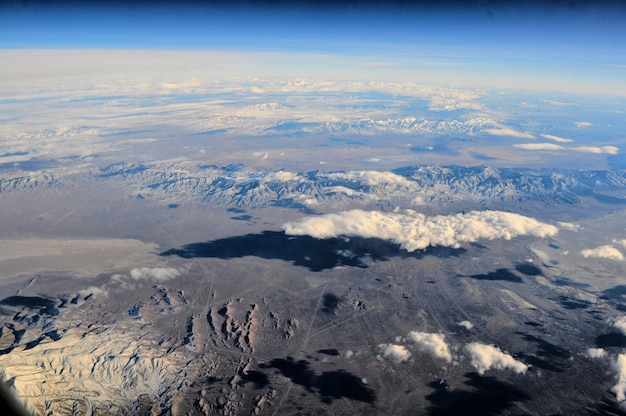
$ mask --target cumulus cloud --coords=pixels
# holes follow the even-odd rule
[[[483,131],[491,135],[498,136],[512,137],[516,138],[527,139],[533,139],[537,138],[532,134],[527,132],[522,132],[509,128],[504,127],[500,128],[494,128],[486,129]]]
[[[583,257],[588,258],[601,258],[620,261],[624,260],[623,254],[618,250],[612,246],[608,245],[604,245],[596,248],[590,249],[585,249],[580,252]]]
[[[515,144],[514,147],[519,148],[525,150],[564,150],[565,148],[559,145],[558,145],[551,143],[526,143],[522,144]]]
[[[626,335],[626,316],[617,319],[614,324],[614,327],[618,329],[625,335]]]
[[[587,356],[591,358],[602,358],[606,356],[606,351],[602,348],[589,348],[587,351]]]
[[[497,347],[476,342],[465,345],[465,349],[471,360],[471,364],[477,369],[478,373],[482,375],[486,371],[493,368],[494,369],[502,370],[507,369],[514,371],[516,373],[525,373],[528,367],[523,363],[514,359],[512,356],[503,352]]]
[[[581,146],[572,148],[572,150],[583,152],[598,154],[609,154],[614,155],[619,153],[619,148],[612,146],[603,146],[599,147],[593,146]]]
[[[564,138],[557,136],[546,134],[541,134],[540,136],[546,139],[548,139],[556,142],[565,143],[573,142],[573,140],[571,139]]]
[[[421,350],[429,353],[438,358],[442,358],[448,362],[452,362],[452,356],[446,343],[445,342],[445,335],[441,334],[428,333],[412,331],[407,334],[407,340],[417,345]]]
[[[579,121],[581,122],[575,122],[576,127],[581,128],[589,127],[592,126],[592,123],[584,121]]]
[[[386,239],[395,242],[408,251],[413,251],[431,246],[444,246],[458,248],[462,242],[472,242],[482,239],[490,239],[503,238],[507,240],[520,235],[529,235],[544,237],[555,235],[559,231],[556,227],[519,214],[496,211],[473,211],[468,213],[452,215],[441,215],[429,217],[411,210],[391,213],[376,211],[365,211],[357,209],[343,212],[311,217],[306,217],[300,220],[283,224],[282,229],[289,235],[307,235],[317,238],[329,238],[344,235]]]
[[[463,327],[469,330],[471,330],[474,326],[474,324],[469,321],[465,320],[464,321],[458,322],[458,325]]]
[[[612,391],[616,394],[616,399],[620,402],[626,400],[626,353],[619,354],[612,367],[616,373],[617,384],[613,386]]]
[[[405,347],[401,345],[391,344],[379,344],[378,347],[385,358],[388,358],[398,363],[406,361],[410,358],[411,354]]]
[[[130,277],[134,280],[149,280],[166,281],[174,278],[179,276],[180,272],[176,269],[172,268],[151,268],[144,267],[140,268],[136,268],[132,269],[130,273]]]

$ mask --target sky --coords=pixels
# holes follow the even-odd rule
[[[331,2],[180,2],[41,2],[0,2],[0,52],[22,49],[39,50],[118,50],[196,52],[184,60],[192,63],[199,52],[229,54],[223,65],[240,76],[284,76],[431,82],[457,85],[549,90],[573,92],[626,95],[626,7],[617,2],[507,2],[503,1]],[[14,67],[29,65],[12,57]],[[32,64],[45,67],[47,61]]]

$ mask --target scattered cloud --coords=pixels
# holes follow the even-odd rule
[[[613,242],[614,243],[618,244],[626,248],[626,239],[614,239]]]
[[[557,224],[560,228],[576,232],[580,229],[580,225],[566,222],[557,222]]]
[[[296,181],[301,179],[298,174],[288,171],[279,171],[275,172],[269,172],[264,178],[265,181],[277,181],[281,182]]]
[[[404,177],[391,172],[367,171],[351,171],[344,173],[338,173],[328,174],[327,177],[336,179],[339,178],[357,182],[363,185],[373,186],[392,185],[409,187],[413,187],[415,183],[409,180]]]
[[[604,358],[606,355],[606,351],[602,348],[589,348],[587,351],[587,356],[591,358]]]
[[[481,376],[486,371],[493,368],[494,369],[502,370],[507,369],[511,370],[518,374],[525,373],[528,367],[523,363],[514,359],[512,356],[503,352],[497,347],[476,342],[465,345],[465,350],[469,356],[472,364]]]
[[[492,128],[486,129],[483,131],[490,135],[499,136],[512,137],[516,138],[527,139],[533,139],[537,138],[532,134],[527,132],[521,132],[510,128],[504,127],[499,128]]]
[[[452,356],[446,343],[445,342],[445,335],[443,334],[426,333],[422,332],[410,331],[407,336],[407,340],[417,345],[421,350],[429,353],[438,358],[442,358],[448,362],[452,362]]]
[[[576,127],[580,128],[584,128],[592,126],[592,123],[584,121],[579,121],[581,122],[575,122]]]
[[[614,328],[615,327],[621,331],[625,336],[626,334],[626,316],[617,319],[614,324]]]
[[[601,258],[620,261],[624,260],[623,254],[618,250],[612,246],[608,245],[604,245],[596,248],[590,249],[585,249],[580,252],[583,257],[588,258]]]
[[[519,148],[525,150],[564,150],[565,148],[559,145],[558,145],[551,143],[525,143],[523,144],[517,144],[513,145],[514,147]]]
[[[541,134],[540,136],[546,139],[562,143],[566,143],[573,142],[573,140],[572,139],[562,138],[557,136],[546,134]]]
[[[410,358],[411,354],[404,346],[393,344],[379,344],[378,347],[382,353],[383,357],[388,358],[398,363],[406,361]]]
[[[167,281],[179,276],[180,272],[176,269],[172,268],[151,268],[143,267],[141,268],[136,268],[132,269],[130,273],[130,277],[134,280],[146,280]]]
[[[408,251],[413,251],[431,246],[444,246],[458,248],[462,242],[472,242],[482,239],[491,239],[502,238],[507,240],[520,235],[532,235],[538,237],[554,236],[558,230],[555,226],[540,222],[532,218],[513,213],[497,211],[473,211],[468,213],[452,215],[441,215],[429,217],[412,210],[406,210],[402,212],[387,213],[378,211],[365,211],[356,209],[343,212],[305,218],[283,224],[282,229],[289,235],[307,235],[317,238],[330,238],[343,235],[376,238],[394,241]]]
[[[615,361],[612,366],[616,373],[617,384],[613,386],[612,391],[615,393],[617,401],[622,402],[626,400],[626,353],[618,355]]]
[[[465,320],[464,321],[458,322],[458,325],[463,327],[469,330],[471,330],[474,326],[474,324],[469,321]]]
[[[84,298],[91,295],[95,297],[108,297],[108,292],[104,289],[100,287],[92,286],[88,287],[88,288],[80,290],[77,294]]]
[[[619,148],[612,146],[603,146],[599,147],[593,146],[581,146],[572,148],[572,150],[589,153],[600,154],[609,154],[614,155],[619,153]]]

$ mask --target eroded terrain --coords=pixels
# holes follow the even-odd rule
[[[626,347],[626,336],[612,325],[624,313],[623,262],[581,258],[576,252],[601,235],[587,233],[585,242],[575,242],[580,232],[561,228],[557,235],[543,239],[530,236],[461,244],[460,248],[435,247],[409,252],[392,242],[373,238],[347,237],[323,239],[289,236],[259,220],[231,218],[252,211],[213,210],[214,223],[231,229],[231,236],[178,244],[144,245],[123,239],[113,245],[124,249],[109,253],[107,262],[97,263],[97,252],[111,248],[111,240],[65,240],[51,245],[49,240],[5,240],[4,262],[10,262],[14,275],[4,274],[1,305],[2,321],[0,365],[7,381],[35,413],[154,414],[456,414],[460,411],[476,414],[618,414],[614,388],[617,379],[610,363]],[[480,368],[467,345],[474,343],[495,346],[526,368],[512,364]],[[410,335],[414,333],[439,335],[449,350],[449,358]],[[23,248],[33,246],[59,271],[33,269],[32,255]],[[89,269],[57,266],[72,264],[76,251],[96,260]],[[602,348],[604,357],[591,359],[588,348]],[[624,214],[617,212],[603,220],[620,222]]]

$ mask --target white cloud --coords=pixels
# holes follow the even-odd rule
[[[330,187],[323,188],[326,193],[339,193],[344,194],[348,196],[353,196],[358,195],[363,196],[367,195],[362,192],[358,191],[342,186],[330,186]]]
[[[614,324],[614,328],[615,327],[621,331],[625,336],[626,334],[626,316],[617,319]]]
[[[446,216],[442,215],[429,217],[411,210],[406,210],[402,212],[386,213],[378,211],[365,211],[356,209],[333,214],[304,218],[300,220],[283,224],[282,229],[289,235],[307,235],[317,238],[330,238],[342,235],[378,238],[394,241],[410,252],[430,246],[445,246],[458,248],[462,242],[472,242],[482,239],[490,239],[503,238],[508,240],[519,235],[530,235],[541,237],[556,235],[558,228],[518,214],[496,211],[474,211],[467,213]]]
[[[409,180],[404,177],[391,172],[367,171],[352,171],[344,173],[336,173],[326,175],[330,178],[340,178],[358,182],[361,184],[371,186],[392,185],[409,187],[413,187],[415,183]]]
[[[587,351],[587,356],[591,358],[602,358],[606,356],[606,352],[604,349],[600,348],[589,348]]]
[[[626,248],[626,239],[619,239],[621,240],[614,239],[613,242],[622,246]]]
[[[95,297],[108,297],[108,292],[104,289],[100,287],[92,286],[89,287],[78,292],[78,296],[79,295],[84,298],[85,297],[91,295]]]
[[[519,148],[525,150],[561,150],[565,149],[564,147],[551,143],[527,143],[523,144],[517,144],[513,145],[514,147]]]
[[[612,367],[616,371],[616,375],[617,383],[613,386],[612,391],[616,394],[616,398],[619,402],[623,402],[626,398],[626,353],[618,355],[618,356]]]
[[[603,146],[599,147],[593,146],[581,146],[572,148],[572,150],[589,153],[600,154],[609,154],[614,155],[619,153],[619,148],[612,146]]]
[[[484,105],[471,101],[481,96],[471,92],[463,92],[452,90],[446,90],[448,91],[443,91],[438,95],[433,96],[429,106],[429,110],[434,111],[453,111],[459,109],[468,109],[479,110],[484,109]]]
[[[504,127],[499,128],[494,128],[486,129],[483,131],[491,135],[498,136],[512,137],[516,138],[527,139],[533,139],[537,138],[532,134],[527,132],[521,132],[510,128]]]
[[[379,344],[378,347],[383,355],[383,356],[392,360],[398,363],[406,361],[410,358],[411,354],[404,346],[392,344]]]
[[[178,89],[187,89],[192,87],[196,87],[200,85],[200,82],[195,78],[193,78],[193,79],[176,83],[174,82],[165,82],[160,84],[160,87],[167,90]]]
[[[412,331],[407,334],[407,340],[418,345],[421,350],[429,353],[448,362],[452,362],[452,356],[446,343],[445,342],[445,335],[441,334],[428,333]]]
[[[576,127],[581,128],[589,127],[592,126],[592,123],[584,121],[579,121],[581,122],[575,122]]]
[[[279,181],[281,182],[296,181],[301,179],[298,174],[292,172],[286,171],[278,171],[276,172],[269,172],[264,178],[265,181]]]
[[[516,148],[527,150],[571,150],[581,152],[591,153],[596,154],[610,154],[614,155],[619,153],[619,148],[612,146],[603,146],[599,147],[591,146],[565,147],[552,143],[524,143],[522,144],[518,144],[512,145]]]
[[[585,249],[580,252],[583,257],[588,258],[603,258],[612,260],[623,261],[624,257],[620,251],[613,247],[609,245],[604,245],[596,248],[590,249]]]
[[[503,352],[497,347],[476,342],[465,345],[465,350],[468,354],[471,360],[472,365],[477,369],[478,373],[482,375],[486,371],[493,368],[500,370],[508,369],[513,371],[516,373],[525,373],[528,367],[523,363],[514,359],[512,356]]]
[[[172,279],[179,276],[180,272],[173,268],[151,268],[143,267],[141,268],[136,268],[132,269],[130,273],[130,277],[134,280],[151,280],[164,281]]]
[[[557,136],[546,134],[540,134],[540,136],[546,139],[547,139],[562,143],[566,143],[573,142],[573,140],[571,139],[564,138]]]
[[[577,231],[580,229],[580,225],[575,224],[566,222],[557,222],[557,225],[562,228],[567,230],[576,232]]]
[[[469,330],[471,330],[474,326],[474,324],[469,321],[465,320],[464,321],[458,322],[458,325],[463,327]]]

